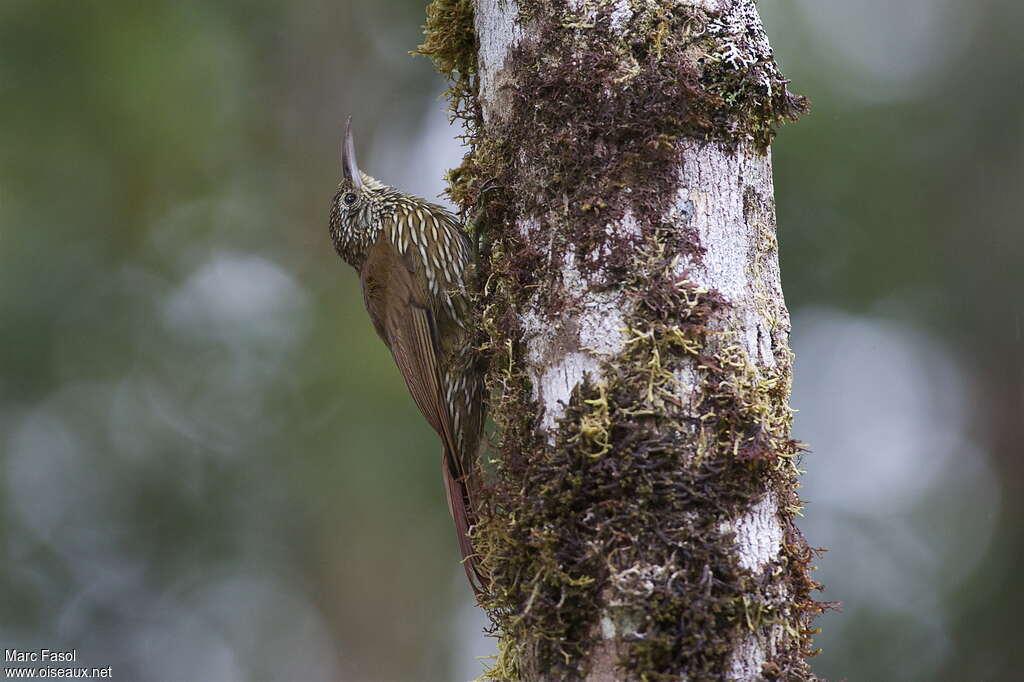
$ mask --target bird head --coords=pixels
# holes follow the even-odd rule
[[[330,232],[335,248],[344,260],[357,268],[362,261],[367,250],[377,237],[381,227],[382,213],[389,188],[360,170],[357,163],[350,117],[346,125],[346,130],[341,149],[342,178],[333,197],[330,216]]]

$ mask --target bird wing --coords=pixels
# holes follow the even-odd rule
[[[401,255],[386,239],[380,239],[370,250],[362,272],[364,296],[371,319],[391,350],[397,365],[417,406],[430,424],[441,437],[444,448],[442,467],[448,507],[456,527],[460,552],[467,577],[475,592],[480,595],[483,582],[468,535],[473,516],[463,455],[458,448],[452,413],[445,398],[441,378],[442,349],[435,314],[427,298],[425,276],[417,269],[423,266]]]
[[[422,276],[416,270],[417,264],[402,256],[383,238],[370,248],[363,270],[363,286],[366,303],[371,318],[391,350],[397,365],[418,408],[443,441],[446,448],[454,453],[456,441],[449,410],[444,400],[440,376],[440,343],[436,319],[427,299],[426,287],[418,281]]]

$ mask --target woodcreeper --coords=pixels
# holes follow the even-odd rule
[[[478,481],[477,451],[484,421],[483,381],[467,320],[470,304],[467,288],[475,266],[475,247],[456,216],[439,206],[401,192],[363,173],[357,166],[350,118],[342,146],[342,179],[333,198],[330,213],[330,235],[337,254],[359,272],[366,307],[375,329],[389,349],[419,410],[440,437],[443,446],[442,469],[449,510],[454,521],[467,578],[476,593],[482,589],[483,579],[474,557],[469,532],[476,517],[472,491]]]

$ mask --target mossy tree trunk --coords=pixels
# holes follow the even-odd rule
[[[474,543],[494,581],[484,604],[497,626],[501,653],[489,676],[503,680],[809,679],[810,622],[821,606],[810,597],[816,586],[808,575],[811,551],[795,525],[798,445],[791,437],[789,319],[780,284],[769,145],[779,123],[804,111],[806,103],[786,90],[752,1],[739,0],[438,0],[429,7],[425,52],[452,78],[453,110],[468,123],[472,148],[462,167],[451,173],[451,194],[463,206],[474,204],[482,182],[496,180],[481,238],[480,343],[488,352],[496,466],[493,487],[487,492]]]

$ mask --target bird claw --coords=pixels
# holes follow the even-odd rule
[[[468,231],[473,235],[474,241],[474,249],[477,255],[479,255],[480,238],[482,233],[482,227],[485,211],[486,197],[490,193],[503,187],[497,183],[496,178],[490,178],[481,185],[478,193],[477,204],[470,219],[467,223]]]
[[[497,184],[497,178],[490,178],[480,187],[478,197],[478,204],[480,204],[488,193],[502,187]]]

